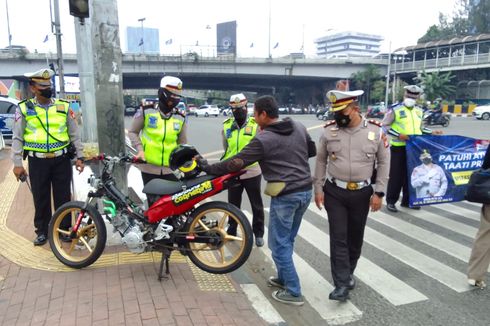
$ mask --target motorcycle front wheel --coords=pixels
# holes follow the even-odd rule
[[[247,260],[251,252],[253,244],[253,233],[249,222],[243,212],[233,205],[225,202],[211,201],[200,206],[191,214],[191,220],[186,230],[190,237],[192,235],[207,236],[213,239],[214,243],[207,243],[189,242],[185,245],[189,252],[189,257],[194,264],[199,268],[207,272],[217,274],[229,273],[241,267]],[[234,220],[237,225],[236,235],[227,234],[227,227],[230,220]]]
[[[89,266],[97,260],[104,250],[107,236],[104,222],[100,214],[95,207],[88,205],[86,209],[82,209],[86,203],[78,201],[73,201],[65,204],[58,208],[54,214],[50,222],[48,232],[49,243],[52,251],[58,260],[67,266],[78,269]],[[69,239],[72,229],[81,213],[81,223],[74,237]]]

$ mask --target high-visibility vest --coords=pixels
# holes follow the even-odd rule
[[[411,109],[401,104],[400,106],[393,108],[395,116],[393,123],[391,124],[391,128],[401,134],[410,135],[422,135],[422,127],[423,113],[422,109],[418,107],[414,107]],[[390,140],[391,146],[406,146],[406,142],[395,137]]]
[[[144,126],[142,130],[141,139],[144,151],[146,161],[151,164],[158,166],[169,166],[170,153],[178,146],[177,141],[184,124],[184,120],[177,119],[172,116],[167,119],[163,119],[158,109],[146,109],[144,112]]]
[[[229,118],[223,122],[223,130],[227,143],[227,149],[222,158],[224,160],[229,158],[235,155],[243,149],[255,136],[257,132],[258,126],[254,118],[253,117],[249,117],[246,122],[246,123],[242,128],[238,128],[234,118]],[[249,166],[255,165],[259,163],[254,163]]]
[[[46,109],[38,105],[34,101],[30,100],[23,101],[19,103],[20,110],[26,121],[26,125],[23,137],[24,141],[23,149],[28,151],[43,152],[53,152],[64,148],[68,146],[70,141],[68,131],[67,120],[67,116],[69,112],[69,103],[63,100],[55,99],[53,103]],[[43,128],[43,124],[46,129]],[[51,136],[48,135],[48,131]]]

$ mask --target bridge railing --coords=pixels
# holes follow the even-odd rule
[[[396,62],[391,64],[391,70],[397,72],[404,72],[417,71],[429,69],[440,69],[450,67],[466,66],[475,65],[486,65],[490,64],[490,53],[486,53],[482,54],[479,54],[450,57],[439,58],[422,60],[414,61]]]

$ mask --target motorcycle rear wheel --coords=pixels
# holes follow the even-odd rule
[[[56,210],[50,222],[48,230],[49,243],[52,251],[58,260],[68,267],[79,269],[91,265],[98,259],[104,250],[107,236],[105,224],[101,216],[95,207],[88,205],[86,209],[83,213],[83,217],[75,238],[71,239],[71,242],[64,242],[59,236],[69,236],[73,226],[75,225],[77,218],[82,211],[85,203],[78,201],[73,201],[64,204]],[[66,218],[70,219],[70,227],[68,231],[61,228],[61,223]]]
[[[199,206],[193,213],[191,217],[191,221],[188,225],[186,232],[190,235],[194,234],[212,236],[218,240],[218,244],[213,244],[189,242],[185,245],[189,252],[189,257],[194,264],[199,268],[207,272],[217,274],[229,273],[241,267],[247,260],[251,252],[253,244],[253,232],[249,222],[243,212],[233,205],[225,202],[212,201]],[[226,228],[230,219],[233,219],[237,224],[237,231],[236,236],[228,234]]]

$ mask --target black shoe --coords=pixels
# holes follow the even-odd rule
[[[411,209],[416,210],[420,210],[420,207],[419,206],[411,207],[407,204],[401,204],[402,207]]]
[[[60,234],[59,237],[60,241],[67,243],[71,243],[72,241],[71,237],[68,235],[64,234]]]
[[[255,243],[257,247],[261,247],[264,246],[264,241],[263,237],[256,237],[255,239]]]
[[[332,300],[340,301],[344,302],[348,299],[349,295],[349,291],[348,287],[344,286],[339,286],[341,287],[336,287],[329,295],[329,299]]]
[[[34,246],[39,246],[44,245],[47,241],[48,240],[46,235],[45,234],[41,234],[36,237],[36,238],[33,242]]]
[[[228,235],[235,236],[237,235],[237,229],[233,227],[228,227],[227,231]]]
[[[348,288],[349,290],[353,290],[354,289],[356,285],[356,281],[352,274],[350,276],[349,285],[348,283]]]
[[[396,204],[387,204],[386,208],[390,211],[393,212],[398,212],[398,210],[395,205]]]

